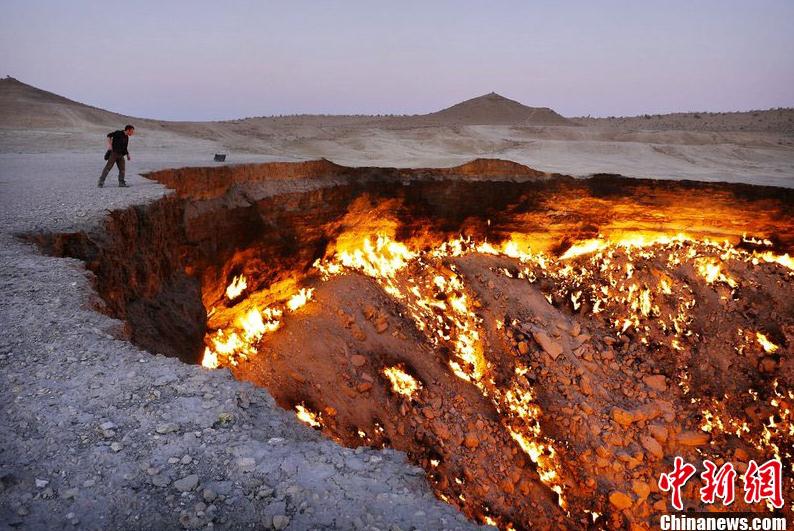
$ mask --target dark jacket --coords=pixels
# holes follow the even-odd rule
[[[108,134],[107,136],[112,139],[111,149],[115,153],[123,156],[128,155],[128,142],[129,138],[123,130],[118,130]]]

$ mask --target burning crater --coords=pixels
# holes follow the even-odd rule
[[[130,338],[141,347],[213,368],[228,367],[236,377],[268,388],[279,404],[341,444],[397,447],[424,468],[437,495],[477,520],[506,528],[647,525],[669,510],[669,494],[658,491],[657,480],[679,454],[688,462],[733,462],[741,476],[750,460],[782,459],[788,493],[792,487],[792,349],[794,345],[794,260],[794,190],[738,185],[636,180],[603,174],[584,180],[548,175],[508,162],[479,160],[456,168],[408,170],[340,167],[324,161],[162,171],[149,175],[177,192],[151,205],[112,212],[100,234],[58,234],[37,238],[52,253],[85,259],[108,312],[126,321]],[[701,510],[697,476],[683,490],[686,507]],[[739,485],[734,511],[746,509]]]

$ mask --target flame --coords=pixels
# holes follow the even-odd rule
[[[615,235],[608,238],[601,236],[594,239],[590,239],[575,243],[558,259],[562,260],[566,260],[608,249],[610,247],[622,247],[627,249],[648,247],[656,245],[666,245],[675,242],[680,242],[693,241],[692,237],[683,233],[679,233],[674,235],[658,234],[650,234],[639,232],[628,233]]]
[[[410,251],[405,244],[394,241],[390,236],[378,233],[375,237],[367,236],[340,249],[338,248],[333,260],[326,263],[318,260],[314,265],[328,275],[338,274],[344,268],[359,271],[371,277],[392,277],[407,265],[410,260],[416,257],[416,253]]]
[[[775,344],[768,339],[764,334],[760,332],[756,332],[756,338],[759,344],[761,345],[765,352],[770,353],[770,354],[775,352],[780,348]]]
[[[695,261],[695,265],[698,272],[706,281],[709,284],[720,282],[727,284],[732,288],[736,288],[737,284],[731,277],[722,271],[722,267],[716,258],[710,257],[699,258]]]
[[[321,428],[322,425],[319,419],[319,415],[309,410],[302,404],[295,405],[297,418],[302,422],[314,428]]]
[[[287,305],[290,311],[294,311],[293,312],[306,305],[308,301],[312,298],[314,292],[313,288],[308,289],[304,288],[294,295],[288,300]]]
[[[761,246],[772,247],[773,243],[769,239],[763,238],[757,238],[752,236],[748,237],[746,233],[743,233],[741,240],[744,243],[748,243],[757,246]]]
[[[560,256],[560,260],[566,260],[580,256],[593,253],[599,250],[605,249],[608,243],[601,239],[591,239],[580,243],[572,245],[564,254]]]
[[[741,439],[750,445],[762,455],[781,459],[781,446],[790,445],[790,441],[794,433],[794,420],[789,404],[784,395],[780,393],[778,381],[775,379],[772,384],[773,397],[768,400],[770,414],[765,422],[759,426],[750,419],[728,413],[725,400],[710,399],[702,413],[701,430],[715,435],[722,434],[729,434]],[[758,393],[750,389],[749,393],[757,402]],[[794,394],[789,390],[789,399],[794,398]]]
[[[244,275],[240,275],[234,277],[232,281],[226,289],[226,295],[229,300],[235,299],[246,289],[247,285],[246,277]]]
[[[777,255],[770,251],[766,251],[762,253],[753,253],[753,255],[757,260],[761,260],[768,263],[777,263],[781,265],[790,269],[794,270],[794,258],[790,257],[788,253],[781,255]]]
[[[204,368],[213,369],[218,368],[219,364],[218,359],[218,355],[207,347],[206,347],[203,355],[201,364]]]
[[[421,385],[415,378],[408,374],[399,366],[390,367],[384,368],[382,372],[390,381],[393,391],[409,398],[413,398],[415,393],[421,389]]]
[[[739,262],[794,268],[788,255],[749,251],[730,243],[694,238],[682,233],[670,235],[628,232],[575,242],[559,257],[533,250],[533,237],[515,233],[502,242],[479,241],[471,237],[458,236],[433,243],[417,241],[396,241],[394,228],[383,222],[377,232],[344,231],[314,265],[324,282],[336,275],[361,274],[371,278],[399,301],[404,313],[435,347],[450,352],[449,371],[473,385],[495,408],[507,433],[536,466],[541,481],[558,495],[558,503],[565,509],[569,501],[566,489],[572,480],[563,460],[567,447],[544,433],[540,422],[543,412],[528,379],[522,376],[533,369],[522,364],[529,358],[516,356],[515,374],[512,380],[495,382],[495,372],[489,363],[485,332],[477,294],[466,275],[456,268],[456,258],[475,253],[514,259],[510,268],[499,263],[491,269],[498,274],[532,283],[543,280],[543,294],[551,305],[572,312],[597,314],[619,337],[624,333],[642,343],[656,342],[655,347],[685,352],[697,341],[691,328],[698,284],[721,284],[735,289],[738,285],[728,268],[740,273]],[[208,335],[202,365],[210,369],[255,355],[267,333],[275,332],[286,318],[312,300],[314,289],[297,289],[297,281],[271,305],[259,307],[243,300],[233,322]],[[781,442],[793,436],[789,400],[778,394],[770,417],[759,427],[746,419],[727,415],[722,405],[703,403],[700,429],[711,434],[728,433],[742,439],[766,454],[780,455]],[[423,385],[401,366],[391,366],[381,369],[394,393],[415,400]],[[743,332],[744,347],[756,340],[768,354],[780,348],[760,332]],[[294,407],[299,420],[318,429],[323,426],[319,415],[300,405]],[[692,384],[685,367],[677,368],[680,390],[689,395]],[[497,333],[506,334],[511,327],[522,325],[515,318],[496,321]],[[752,240],[745,237],[745,242],[767,246],[767,239]],[[367,433],[358,429],[359,437],[367,439]],[[371,437],[378,438],[377,426]]]

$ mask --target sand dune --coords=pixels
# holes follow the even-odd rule
[[[794,137],[790,123],[794,110],[788,109],[738,113],[685,114],[607,119],[565,118],[548,108],[529,107],[494,93],[468,100],[432,114],[407,116],[336,116],[312,115],[249,118],[219,122],[177,122],[131,117],[82,104],[9,78],[0,80],[0,153],[103,152],[105,133],[130,121],[138,127],[131,148],[139,157],[172,158],[211,158],[214,152],[229,152],[228,162],[247,160],[303,160],[325,158],[347,165],[418,166],[451,166],[479,157],[510,159],[542,170],[580,176],[603,172],[642,177],[720,181],[738,181],[794,187]]]

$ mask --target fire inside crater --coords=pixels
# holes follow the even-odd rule
[[[147,348],[201,363],[206,368],[228,367],[236,377],[267,387],[278,403],[343,445],[394,446],[424,468],[437,495],[479,521],[518,528],[649,522],[668,507],[656,481],[676,456],[738,463],[778,458],[792,472],[791,352],[794,335],[794,195],[791,191],[739,185],[646,181],[604,175],[582,180],[547,175],[502,161],[482,161],[444,170],[352,169],[324,162],[241,167],[221,177],[200,168],[154,174],[178,193],[143,211],[113,214],[106,231],[119,237],[102,242],[84,235],[54,238],[48,244],[57,252],[87,259],[110,311],[128,321],[133,340]],[[146,268],[117,271],[121,255],[132,246],[167,255],[166,266],[144,279]],[[118,230],[134,214],[138,231]]]

